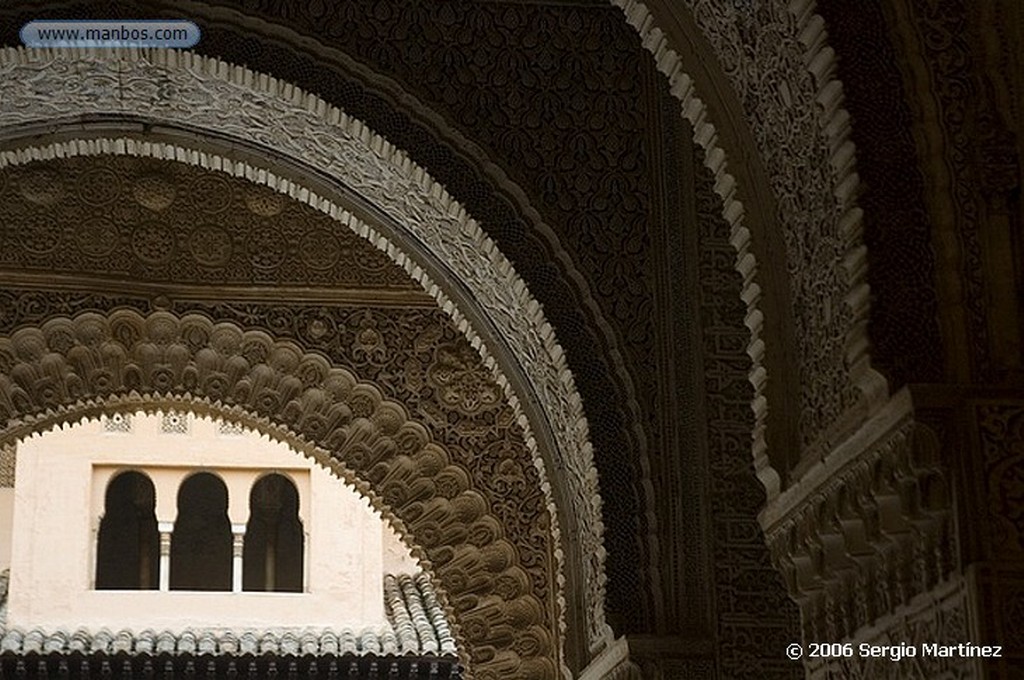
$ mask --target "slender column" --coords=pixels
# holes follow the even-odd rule
[[[158,528],[160,536],[159,590],[163,592],[169,591],[170,577],[170,564],[171,538],[173,530],[173,523],[169,522],[158,522]]]
[[[246,524],[232,524],[233,540],[232,585],[232,592],[238,593],[242,592],[243,582],[243,562],[244,540]]]
[[[277,532],[277,523],[270,521],[268,525],[265,558],[265,578],[264,591],[273,593],[276,589],[276,566],[277,548],[276,544]]]

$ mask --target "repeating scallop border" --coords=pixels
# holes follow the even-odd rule
[[[396,513],[405,512],[413,525],[427,525],[443,517],[464,530],[466,522],[500,527],[500,522],[486,511],[486,502],[470,485],[468,474],[452,463],[446,450],[395,401],[386,398],[377,386],[288,340],[195,313],[182,315],[121,309],[105,314],[85,311],[73,317],[53,316],[39,325],[25,326],[0,339],[0,359],[12,364],[0,377],[0,445],[20,442],[116,412],[147,412],[190,411],[198,416],[226,420],[291,447],[361,493],[405,541],[422,568],[441,587],[445,584],[427,550],[446,563],[485,564],[484,554],[514,556],[515,548],[499,532],[483,534],[491,541],[481,546],[464,542],[454,551],[446,541],[422,548],[415,530]],[[449,599],[460,593],[436,592],[458,646],[459,655],[472,670],[474,645],[466,638],[465,624],[505,608],[531,623],[530,614],[547,605],[524,589],[508,600],[480,602],[458,617]],[[376,484],[449,480],[450,493],[421,502],[412,494],[398,510],[384,501]],[[480,576],[527,579],[511,557],[507,565]],[[387,459],[389,442],[406,453]],[[547,657],[540,655],[521,660],[533,664]],[[258,358],[250,357],[246,346],[256,349]],[[505,649],[510,660],[519,656]],[[483,662],[480,672],[491,672]]]
[[[492,321],[498,327],[514,331],[516,340],[534,344],[525,351],[509,352],[502,346],[497,349],[518,362],[534,363],[523,370],[535,392],[530,398],[540,401],[550,423],[560,424],[550,430],[557,445],[554,465],[564,473],[559,479],[569,482],[569,497],[574,499],[572,511],[581,521],[582,567],[587,588],[586,617],[588,621],[587,639],[592,650],[600,648],[612,638],[604,617],[605,575],[601,503],[586,419],[575,383],[554,333],[528,288],[483,229],[448,192],[405,154],[355,119],[318,98],[274,78],[192,53],[151,50],[124,50],[118,55],[157,68],[188,73],[191,78],[211,80],[277,100],[323,132],[343,136],[348,144],[377,161],[425,197],[422,205],[441,219],[456,224],[458,235],[473,241],[475,253],[489,264],[495,276],[494,289],[515,296],[515,309],[523,313],[513,321],[532,330],[528,333],[514,327],[511,319]],[[516,412],[538,470],[554,521],[558,515],[544,458],[519,399],[494,357],[494,351],[452,300],[416,261],[416,255],[404,251],[343,207],[297,183],[274,173],[271,169],[180,145],[147,142],[126,138],[72,139],[41,146],[30,146],[0,153],[0,167],[72,156],[107,155],[143,156],[186,163],[238,176],[269,187],[330,215],[387,254],[431,295],[481,355]],[[101,54],[95,50],[49,50],[9,48],[0,51],[0,72],[16,67],[42,68],[57,61],[98,60]],[[565,554],[557,548],[560,629],[565,637]],[[61,103],[61,87],[24,93],[31,100]],[[543,375],[558,392],[553,398],[531,378]],[[110,113],[131,114],[130,100],[121,99]],[[563,544],[557,522],[551,528],[557,546]],[[488,299],[494,291],[480,290],[478,299]],[[381,195],[384,209],[392,197]],[[75,105],[76,116],[86,114]]]
[[[824,21],[815,11],[816,0],[760,0],[782,5],[792,19],[791,32],[805,48],[804,67],[812,76],[816,90],[811,99],[821,110],[814,113],[831,152],[829,173],[833,179],[833,196],[842,212],[837,222],[838,236],[847,246],[845,257],[835,265],[842,268],[849,286],[844,299],[852,315],[846,336],[845,370],[851,383],[864,395],[868,404],[884,404],[888,388],[883,377],[871,368],[867,328],[870,292],[866,280],[867,250],[863,243],[862,211],[855,203],[861,186],[856,170],[856,151],[850,136],[850,116],[843,106],[844,97],[842,84],[836,77],[836,56],[828,44]],[[730,159],[739,155],[722,147],[714,119],[677,51],[672,47],[669,36],[658,26],[649,6],[640,0],[609,0],[610,4],[622,10],[628,23],[637,31],[646,50],[653,56],[658,70],[666,77],[671,94],[681,103],[681,116],[692,125],[694,141],[704,150],[704,164],[714,177],[714,189],[723,202],[722,213],[731,229],[731,242],[737,252],[736,267],[743,280],[742,298],[748,307],[745,322],[751,333],[747,351],[753,362],[749,376],[754,392],[752,407],[755,416],[752,449],[756,472],[767,490],[769,502],[780,494],[781,478],[768,462],[765,435],[769,405],[764,391],[769,377],[765,363],[764,314],[758,262],[751,248],[752,235],[745,222],[746,208],[736,195],[737,179],[730,169]],[[804,74],[794,73],[791,77],[795,84]]]

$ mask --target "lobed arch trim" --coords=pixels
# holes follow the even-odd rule
[[[212,320],[200,314],[142,313],[121,309],[106,315],[89,312],[70,317],[53,317],[37,326],[22,327],[0,341],[0,446],[117,412],[162,412],[176,410],[231,422],[298,450],[360,492],[404,540],[436,585],[462,659],[475,677],[500,677],[503,672],[531,669],[530,677],[553,678],[557,674],[548,652],[557,648],[557,632],[542,627],[544,606],[532,593],[513,546],[504,538],[500,521],[490,515],[486,499],[473,489],[468,473],[452,463],[444,447],[433,441],[425,427],[410,419],[402,404],[384,398],[376,386],[289,341],[275,341],[266,333]],[[488,647],[489,638],[475,640],[466,627],[487,633],[473,621],[496,616],[520,622],[530,639],[548,638],[531,653]],[[505,599],[482,598],[471,606],[454,604],[480,589],[480,578],[515,586]],[[399,506],[391,507],[384,499],[389,485],[404,484],[411,490]],[[463,567],[477,569],[476,581],[448,579]],[[429,544],[414,537],[435,534]],[[490,592],[505,593],[499,584]]]

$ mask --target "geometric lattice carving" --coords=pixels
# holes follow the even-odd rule
[[[218,432],[222,435],[241,435],[245,434],[245,428],[241,423],[226,421],[220,421],[218,424]]]
[[[187,412],[170,411],[162,414],[160,425],[161,432],[165,434],[188,434],[190,427],[190,416]]]
[[[129,433],[133,431],[133,416],[129,413],[116,413],[107,415],[102,418],[103,428],[105,432],[123,433]]]
[[[0,446],[0,488],[13,488],[15,485],[15,477],[17,454],[16,446],[12,444]]]

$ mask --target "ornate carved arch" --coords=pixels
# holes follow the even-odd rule
[[[94,313],[52,318],[37,326],[25,327],[0,340],[0,439],[7,442],[87,417],[129,408],[151,411],[174,406],[234,420],[290,444],[353,483],[391,517],[398,530],[413,538],[418,554],[445,594],[461,649],[475,678],[533,677],[554,679],[558,671],[558,634],[550,619],[550,605],[538,596],[515,547],[505,537],[502,523],[465,470],[453,463],[443,443],[433,441],[425,427],[411,420],[401,404],[384,398],[379,388],[290,341],[276,340],[267,333],[193,314],[178,316],[165,311],[144,315],[132,310],[118,310],[106,315]]]
[[[777,494],[779,479],[765,457],[764,429],[767,424],[765,341],[786,343],[786,336],[762,338],[766,315],[783,314],[782,328],[790,328],[801,370],[794,395],[801,403],[796,446],[821,448],[854,431],[869,410],[883,404],[888,390],[884,378],[871,368],[867,332],[869,305],[866,271],[867,253],[862,241],[862,212],[856,202],[859,186],[848,112],[843,107],[843,86],[835,76],[835,54],[828,45],[824,21],[815,11],[814,0],[735,3],[694,0],[685,7],[655,0],[612,0],[625,14],[669,82],[671,92],[682,103],[682,115],[693,125],[695,141],[705,149],[705,163],[715,176],[715,190],[724,202],[723,214],[732,227],[732,244],[738,249],[737,269],[744,277],[743,297],[748,307],[747,324],[752,333],[749,351],[754,361],[750,379],[755,389],[755,463],[772,499]],[[771,200],[760,200],[757,188],[738,186],[737,175],[753,180],[760,173],[770,181]],[[753,159],[736,144],[743,143],[748,126],[759,154]],[[770,254],[773,226],[781,232],[784,255]],[[773,268],[786,267],[789,280],[771,280]],[[710,50],[720,71],[704,66]],[[804,312],[790,317],[782,302]],[[789,292],[770,290],[780,285],[789,287]],[[733,91],[725,97],[716,88]],[[746,165],[759,166],[752,175]],[[773,382],[788,380],[776,374]]]
[[[590,647],[599,646],[609,633],[603,621],[603,590],[600,506],[581,404],[552,330],[526,288],[479,226],[424,172],[362,125],[313,97],[212,60],[156,53],[153,62],[131,58],[123,64],[138,71],[138,99],[133,103],[113,91],[109,64],[83,55],[78,63],[93,70],[92,90],[80,101],[39,101],[10,119],[25,122],[54,118],[57,111],[68,106],[77,111],[136,113],[193,127],[205,125],[290,152],[293,165],[298,158],[332,176],[344,178],[349,200],[358,204],[354,214],[320,195],[330,190],[316,185],[313,191],[263,168],[183,145],[132,140],[82,140],[40,149],[6,153],[7,163],[65,154],[122,153],[169,157],[241,175],[287,193],[332,215],[385,251],[431,293],[459,325],[492,368],[510,361],[508,369],[525,360],[521,376],[534,396],[522,400],[502,374],[498,377],[514,407],[524,409],[523,424],[534,426],[526,442],[537,451],[572,449],[580,457],[565,461],[569,494],[581,498],[567,516],[579,519],[582,542],[565,543],[566,558],[579,561],[581,586],[568,592],[587,592],[577,611],[585,613]],[[187,92],[205,99],[167,108],[149,98],[155,94],[144,83],[164,82],[164,97]],[[33,78],[23,52],[11,52],[8,66],[22,71],[13,81],[29,84]],[[511,310],[527,310],[525,333],[522,321]],[[83,73],[63,73],[81,85]],[[531,413],[536,401],[548,414]],[[294,136],[295,129],[309,129],[307,137]],[[255,89],[257,100],[244,103]],[[173,136],[170,128],[163,131],[165,139]],[[417,225],[414,234],[406,230],[409,224]],[[476,308],[466,319],[462,312]],[[556,482],[552,493],[562,493]]]

